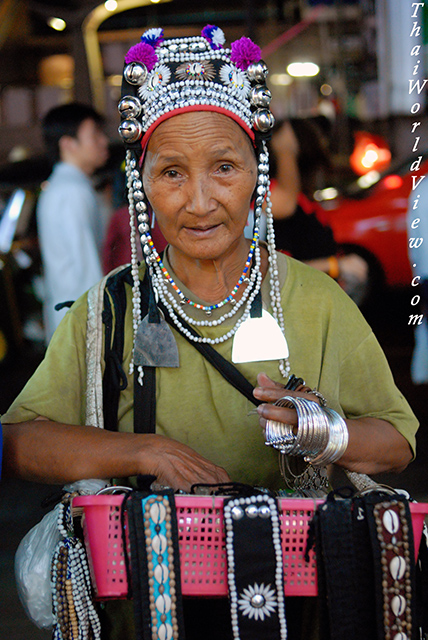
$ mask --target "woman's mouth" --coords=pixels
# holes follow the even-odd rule
[[[214,233],[220,227],[220,223],[216,225],[212,225],[201,227],[185,227],[185,230],[196,237],[208,237]]]

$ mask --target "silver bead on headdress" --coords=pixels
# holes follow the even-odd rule
[[[248,262],[255,261],[247,277],[244,269],[242,280],[246,288],[239,302],[234,299],[239,283],[227,298],[214,308],[230,303],[232,308],[215,321],[216,325],[235,314],[239,307],[245,305],[245,310],[232,331],[217,339],[195,338],[195,341],[221,342],[231,337],[250,314],[251,304],[261,287],[260,253],[258,239],[262,207],[266,199],[268,239],[273,314],[282,331],[284,331],[269,192],[269,160],[266,141],[274,124],[274,118],[269,109],[271,94],[266,85],[267,66],[261,59],[261,49],[249,39],[244,37],[232,43],[231,48],[224,48],[225,38],[220,28],[208,24],[202,31],[200,36],[164,39],[162,29],[150,29],[143,34],[139,43],[130,48],[125,58],[121,99],[118,107],[121,118],[119,133],[127,148],[126,169],[131,230],[132,256],[132,269],[134,280],[134,337],[141,321],[139,294],[137,255],[135,246],[134,217],[136,213],[144,256],[153,284],[179,330],[184,331],[179,317],[194,325],[209,325],[211,321],[195,322],[183,310],[187,300],[183,293],[179,304],[171,291],[171,280],[153,243],[150,233],[150,207],[145,198],[140,171],[140,160],[152,132],[163,121],[173,116],[190,111],[216,111],[234,119],[252,139],[258,159],[258,177],[255,198],[254,234]],[[283,375],[288,376],[289,363],[285,361],[279,366]],[[202,307],[209,317],[212,308]]]

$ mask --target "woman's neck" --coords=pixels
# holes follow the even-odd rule
[[[180,281],[198,298],[210,304],[216,304],[228,296],[237,283],[242,274],[250,249],[250,241],[246,240],[228,256],[223,256],[216,260],[209,260],[193,259],[168,245],[167,252],[168,260],[172,269]],[[262,271],[264,276],[267,270],[267,258],[264,259],[265,251],[262,247]],[[239,290],[236,295],[237,301],[242,296]]]

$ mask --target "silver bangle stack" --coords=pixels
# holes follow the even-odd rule
[[[277,449],[284,455],[301,456],[314,467],[322,467],[335,462],[341,458],[348,446],[348,430],[344,419],[335,411],[325,406],[320,406],[317,402],[299,397],[285,396],[276,402],[275,405],[296,409],[298,419],[297,432],[295,433],[292,426],[278,421],[268,420],[266,424],[265,435],[265,443]]]

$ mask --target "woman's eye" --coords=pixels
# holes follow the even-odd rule
[[[219,168],[222,173],[227,173],[232,170],[232,165],[230,164],[225,163],[221,165],[220,166]]]
[[[179,175],[177,171],[175,170],[169,169],[171,170],[166,170],[164,173],[166,176],[171,178],[175,178]]]

